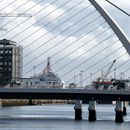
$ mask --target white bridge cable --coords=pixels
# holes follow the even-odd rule
[[[17,1],[18,0],[15,0],[13,1],[7,5],[1,8],[0,11],[1,11],[11,5]],[[0,2],[1,2],[1,1],[0,0]]]
[[[26,65],[29,63],[25,64]],[[43,54],[45,54],[44,52]],[[36,50],[37,50],[37,49],[36,48]],[[48,51],[48,50],[47,49],[47,51]],[[35,57],[35,59],[36,59],[36,58]],[[31,62],[32,62],[32,61],[31,60]]]
[[[38,41],[38,40],[42,38],[57,28],[63,24],[67,21],[71,19],[80,13],[85,10],[92,5],[87,6],[89,7],[84,8],[81,10],[77,12],[71,17],[68,18],[60,24],[52,29],[48,32],[38,38],[30,43],[26,46],[25,45],[24,49]],[[24,56],[22,57],[24,58],[28,56],[39,49],[44,45],[45,45],[56,38],[57,36],[58,38],[59,34],[61,34],[65,32],[65,31],[69,29],[69,28],[66,29],[58,33],[53,37],[44,43],[34,49],[28,53]],[[95,10],[89,14],[87,15],[89,15],[95,12],[97,10]],[[87,16],[86,15],[86,17],[87,17]]]
[[[60,44],[66,40],[71,36],[72,36],[80,31],[86,27],[94,22],[98,19],[102,17],[100,16],[98,17],[97,17],[90,22],[86,24],[82,27],[77,30],[73,33],[68,36],[59,42],[55,45],[51,47],[39,55],[28,62],[24,65],[22,66],[25,66],[32,62],[33,61],[40,57],[44,54],[46,53]],[[73,26],[77,24],[86,18],[90,15],[96,11],[93,12],[90,14],[86,16],[79,20],[71,26],[67,28],[60,33],[62,33],[68,30],[73,27]],[[52,41],[53,40],[53,37],[52,40],[50,38],[50,40],[46,42],[48,42]],[[45,46],[46,41],[44,44]],[[98,27],[99,27],[99,26],[98,25]],[[96,28],[95,27],[95,29],[96,29]],[[92,31],[91,30],[91,32],[92,32]],[[57,38],[57,35],[56,36]],[[55,37],[54,36],[54,38],[55,38]],[[72,43],[71,44],[72,46]],[[73,44],[74,44],[74,43],[73,42]],[[69,47],[69,46],[68,45],[68,47]],[[23,56],[23,58],[24,58],[24,57]]]
[[[117,41],[116,41],[105,48],[104,48],[97,53],[93,55],[86,60],[81,63],[70,70],[60,77],[64,77],[70,73],[74,70],[76,69],[90,60],[91,60],[95,57],[102,52],[106,50],[113,45],[119,41],[118,39]],[[119,47],[115,52],[115,50],[111,53],[110,53],[106,56],[104,57],[100,60],[94,64],[87,68],[87,70],[96,65],[102,61],[106,58],[114,53],[123,47],[122,45],[121,47]]]
[[[81,37],[70,44],[66,47],[56,53],[52,56],[51,57],[51,58],[55,56],[57,54],[66,49],[72,45],[74,44],[72,43],[75,43],[82,39],[83,38],[91,32],[95,30],[101,26],[99,26],[90,31],[85,35],[81,36]],[[57,61],[50,66],[54,66],[68,56],[70,55],[68,53],[67,55],[61,58]],[[84,55],[84,54],[93,49],[99,45],[101,45],[99,44],[103,42],[101,42],[99,43],[93,47],[82,54],[80,56]],[[103,41],[107,40],[108,39],[113,36],[115,35],[113,34],[111,35],[107,38],[104,40]],[[71,54],[74,52],[72,51],[70,54]],[[76,59],[80,57],[78,55],[78,57]],[[106,22],[102,23],[103,24]],[[101,24],[100,23],[100,25],[101,25]],[[86,43],[87,45],[87,42]],[[77,50],[78,50],[78,49],[77,48]]]
[[[10,39],[12,39],[19,35],[30,28],[34,25],[35,25],[45,18],[59,9],[65,5],[69,2],[72,0],[70,0],[66,2],[60,6],[56,9],[48,13],[48,14],[41,18],[33,24],[32,24],[28,27],[17,34]],[[49,7],[51,5],[55,3],[57,3],[55,2],[59,0],[56,0],[54,1],[48,5],[37,12],[38,13],[33,14],[33,17],[40,13],[42,11]],[[1,37],[7,34],[18,27],[19,26],[21,25],[21,23],[19,24],[13,28],[8,31],[8,32],[1,36]],[[28,36],[20,41],[21,42],[17,42],[17,44],[21,43],[23,41],[28,38],[30,38],[28,37],[32,35],[30,35]],[[29,20],[29,18],[27,19],[26,20],[22,22],[22,24]],[[32,6],[31,8],[24,12],[24,13],[28,11],[33,8]],[[52,21],[48,23],[48,24],[54,21],[55,19],[52,20]],[[38,5],[38,2],[35,6],[34,4],[34,8],[36,6]],[[43,0],[41,0],[39,3],[43,2]],[[40,30],[42,29],[41,27]],[[33,32],[32,34],[34,34]]]
[[[106,1],[115,7],[122,12],[128,16],[130,16],[130,14],[117,6],[108,0],[106,0]]]
[[[32,0],[29,0],[27,1],[13,10],[13,11],[10,12],[10,14],[17,10],[18,9],[26,4],[30,1]],[[4,27],[16,19],[18,18],[16,17],[12,20],[11,20],[7,23],[0,28],[3,28]],[[8,16],[8,13],[4,16],[4,17]],[[26,12],[25,10],[24,14]],[[15,1],[16,1],[17,0],[15,0]],[[30,9],[29,8],[29,10],[30,10]],[[23,13],[23,12],[22,11],[22,13]],[[9,31],[8,30],[8,32],[9,32]],[[1,37],[0,36],[0,38],[1,38]]]
[[[99,11],[95,10],[94,11],[89,14],[88,14],[84,17],[78,21],[68,28],[67,28],[61,32],[57,34],[57,35],[50,39],[46,42],[45,42],[41,45],[37,47],[36,47],[21,58],[26,58],[30,55],[36,51],[37,51],[46,44],[53,40],[57,37],[62,33],[68,30],[73,26],[84,19],[88,16]],[[71,36],[72,36],[77,33],[85,27],[88,26],[87,24],[85,25],[70,35],[66,38],[59,42],[55,45],[51,47],[37,56],[32,59],[25,64],[24,63],[24,67],[28,65],[45,54],[46,53],[50,51],[66,40]],[[59,66],[61,67],[54,72],[57,72],[63,69],[71,63],[75,61],[79,58],[81,57],[88,52],[91,51],[99,45],[108,39],[115,35],[116,34],[113,34],[111,35],[100,42],[93,47],[83,53],[74,59],[62,66]],[[37,23],[44,19],[44,18],[48,16],[55,11],[59,9],[72,0],[69,0],[54,10],[37,21],[34,24],[30,25],[25,29],[14,35],[11,39],[12,39],[23,33],[23,32],[27,30]],[[43,35],[39,37],[39,38],[28,44],[23,48],[24,50],[28,47],[35,43],[36,41],[41,39],[46,35],[50,33],[68,21],[72,18],[76,16],[78,14],[76,14],[71,17],[70,17],[66,20]],[[81,1],[77,4],[73,6],[57,17],[43,26],[44,27],[46,27],[55,20],[61,17],[66,13],[73,9],[81,3],[85,1],[84,0],[82,1]],[[96,55],[101,53],[103,50],[102,51],[101,49],[100,53],[99,52],[94,55],[90,58],[87,59],[87,60],[68,71],[60,77],[64,77],[66,76],[74,70],[78,68],[78,66],[82,66],[80,65],[87,63],[85,62],[95,57]],[[102,61],[107,57],[108,57],[113,54],[117,51],[121,49],[124,46],[120,46],[116,51],[112,52],[96,63],[87,68],[87,70],[86,69],[82,71],[84,72],[88,70],[95,66]],[[18,42],[15,44],[19,44],[23,42],[34,34],[35,34],[40,30],[43,28],[41,26],[40,29],[39,29],[34,32],[30,32],[28,36],[26,34],[26,37],[22,39]],[[84,37],[85,36],[78,38],[78,39],[65,47],[66,48],[62,49],[55,53],[51,56],[49,57],[53,57],[55,56],[61,52],[68,48],[76,42],[80,40],[80,39]],[[74,52],[84,46],[81,46],[79,47],[65,56],[56,61],[55,63],[50,66],[58,65],[56,64],[63,60],[68,56],[69,56]],[[2,37],[14,30],[20,25],[24,23],[25,22],[31,18],[28,18],[23,22],[19,24],[13,28],[11,29],[3,35],[0,37]],[[24,13],[30,10],[35,7],[42,2],[44,1],[42,0],[36,4],[32,7],[24,12],[21,13]],[[83,11],[92,6],[92,4],[89,5],[79,11],[79,14]],[[28,2],[32,0],[29,0],[27,1],[18,7],[14,10],[11,12],[13,12],[19,8],[23,6]],[[5,6],[5,8],[9,6],[14,3],[15,3],[16,0]],[[30,69],[30,70],[24,73],[24,75],[28,74],[30,72],[34,70],[32,69]],[[16,18],[10,21],[2,27],[3,27],[14,21],[17,17]],[[124,64],[128,62],[128,60],[117,67],[118,68],[119,68],[124,65]],[[112,44],[108,46],[104,49],[105,50],[109,48],[110,46],[114,45],[117,41]],[[34,67],[37,67],[46,62],[46,60],[37,65]],[[85,41],[84,45],[88,43],[93,40],[93,38],[86,42]],[[92,23],[95,19],[95,21],[99,18],[101,18],[101,16],[98,17],[91,21]],[[39,10],[38,12],[33,15],[36,15],[41,12]],[[124,54],[123,55],[117,58],[117,59],[121,59],[120,58],[125,55]],[[44,7],[46,8],[42,8],[41,11],[43,11],[43,10],[48,7]],[[51,3],[54,4],[57,0],[56,0]],[[103,33],[100,33],[99,36],[103,34]],[[72,78],[70,81],[75,78]],[[104,32],[105,34],[105,31],[107,31],[106,29]],[[98,35],[94,38],[98,37]],[[82,81],[85,81],[86,77],[85,79]],[[3,10],[4,8],[0,9]],[[108,31],[110,28],[109,26]],[[126,69],[129,70],[130,68]],[[51,4],[47,5],[50,6],[50,5]],[[106,23],[106,22],[107,21],[103,22]],[[78,77],[80,75],[79,73]],[[127,54],[126,52],[125,54]],[[68,81],[66,82],[68,83]]]
[[[92,47],[83,53],[81,54],[77,57],[66,64],[57,70],[56,71],[55,73],[59,71],[73,62],[85,54],[94,49],[103,43],[107,40],[111,38],[113,38],[111,37],[116,35],[114,34],[113,34],[108,37],[104,39],[93,47]],[[56,62],[53,64],[51,65],[53,66],[68,56],[67,54],[66,56],[60,59]],[[109,46],[108,45],[107,47],[103,49],[103,50],[98,53],[97,52],[95,56],[105,50],[106,48],[107,50]],[[110,45],[111,46],[115,43],[113,43]],[[70,56],[73,52],[69,54]],[[93,58],[94,56],[90,57]],[[117,42],[116,40],[115,44]],[[87,59],[88,60],[91,58]],[[77,68],[77,67],[76,66],[76,68]]]
[[[111,27],[108,28],[101,33],[95,36],[88,41],[86,42],[82,45],[74,50],[68,54],[68,56],[74,52],[78,50],[76,49],[78,49],[89,43],[93,40],[97,38],[99,36],[103,34],[109,30],[110,28]],[[63,68],[67,66],[67,64],[66,64],[60,68],[59,69],[55,71],[55,73],[62,69]]]
[[[101,70],[109,66],[110,65],[112,65],[110,64],[114,61],[113,60],[111,61],[96,71],[91,74],[93,75],[98,74],[96,73],[103,71]],[[128,54],[126,51],[125,53],[116,58],[116,62],[118,60],[127,54]],[[89,76],[85,78],[80,82],[85,82],[90,78],[92,77],[90,76]],[[67,83],[65,84],[70,83],[70,81],[71,81],[75,78],[72,78],[66,82]],[[83,70],[83,72],[85,72],[89,69],[87,68],[88,69]],[[76,77],[80,76],[80,74],[78,74],[74,77]],[[96,63],[95,64],[95,65],[99,63],[100,61]],[[89,70],[91,68],[92,68],[90,65]],[[78,86],[80,83],[77,83]],[[104,60],[106,57],[108,56],[104,57]],[[120,49],[119,47],[118,50]],[[109,55],[111,55],[110,53]],[[113,53],[114,53],[114,52],[113,51]],[[94,66],[94,65],[93,64],[93,66]]]
[[[116,71],[123,66],[129,62],[130,62],[130,58],[128,59],[127,60],[116,67],[114,68]],[[130,68],[129,68],[124,71],[121,72],[124,73],[130,70]],[[116,76],[116,79],[121,76],[120,75],[120,74]],[[114,72],[114,70],[111,70],[110,73]],[[128,54],[127,53],[127,52],[123,54],[124,55]]]
[[[121,67],[128,63],[129,61],[130,63],[130,58],[126,60],[126,61],[115,68],[117,70]],[[122,72],[124,73],[130,70],[130,68],[129,68],[124,71]],[[118,77],[119,77],[119,75],[115,76]],[[113,71],[114,70],[110,71],[113,72]]]
[[[71,1],[73,0],[69,0],[54,10],[50,12],[38,20],[37,21],[26,28],[11,38],[12,39],[18,36],[19,35],[33,26],[37,24],[43,20],[45,18],[59,9],[67,4]],[[33,13],[33,17],[40,13],[42,12],[40,11],[43,11],[49,7],[51,5],[57,2],[59,0],[56,0],[54,1],[45,7],[40,10],[34,14]],[[43,28],[41,28],[32,33],[28,36],[24,38],[18,42],[16,43],[19,44],[28,38],[35,33],[41,30]],[[58,18],[62,16],[64,14],[66,13],[64,13],[60,15],[51,21],[47,23],[47,24],[42,27],[44,27],[48,25]],[[11,29],[6,33],[1,36],[1,37],[7,34],[21,25],[21,23]],[[81,1],[77,4],[76,5],[76,6],[72,7],[72,9],[77,6],[79,4],[83,2],[85,0]],[[22,24],[29,20],[29,18],[27,19],[26,20],[22,22]],[[43,2],[43,0],[41,0],[39,3]],[[65,11],[67,12],[71,10],[70,8],[69,10]],[[29,8],[26,12],[30,10]],[[36,6],[35,4],[34,6]],[[38,6],[38,3],[37,4]],[[32,7],[31,8],[32,10]]]
[[[130,71],[130,68],[127,69],[121,73],[125,73],[129,71]],[[116,76],[116,78],[121,76],[120,75],[120,74]],[[130,60],[129,59],[129,61],[130,61]],[[128,76],[128,78],[129,78],[129,77]]]
[[[118,69],[122,66],[129,62],[130,60],[130,59],[126,59],[128,60],[126,61],[120,65],[115,68]]]
[[[110,62],[95,72],[92,74],[94,75],[98,73],[99,72],[101,72],[101,70],[109,66],[110,64],[111,66],[112,61]],[[115,59],[118,60],[127,54],[129,53],[126,52],[117,58]],[[88,77],[83,79],[82,82],[84,82],[92,76],[88,76]],[[80,84],[79,82],[77,85]]]
[[[27,20],[21,21],[23,22],[19,24],[12,28],[13,29],[8,30],[8,32],[4,33],[0,38],[4,36],[12,31],[18,27],[22,24],[26,22],[32,18],[30,17],[26,19]],[[58,0],[56,0],[54,1],[47,6],[43,8],[34,14],[33,13],[33,17],[40,13],[40,12],[44,10],[48,7],[56,2]],[[44,1],[42,0],[40,1],[36,4],[28,9],[24,12],[22,13],[25,13],[29,11],[40,4],[41,3]],[[17,17],[15,18],[4,25],[1,27],[3,27],[9,24],[15,20],[17,19]],[[9,39],[12,39],[17,36],[19,36],[17,35],[21,33],[21,32],[17,34],[11,38]],[[31,0],[27,1],[29,2]],[[24,32],[23,30],[22,32]],[[20,5],[20,7],[21,7],[21,6]],[[12,10],[12,12],[13,12],[13,11]],[[36,23],[35,22],[35,24],[36,24]],[[31,27],[32,27],[32,26],[31,25]],[[17,44],[18,44],[18,43],[17,42]]]
[[[75,41],[71,43],[71,45],[75,43],[79,40],[83,38],[87,35],[99,28],[99,27],[105,23],[107,22],[104,22],[102,23],[94,28],[94,29],[91,30],[87,33],[85,33],[87,34],[81,37]],[[47,60],[43,61],[34,67],[36,67],[36,68],[40,66],[41,65],[46,62],[46,61]],[[50,57],[53,57],[58,54],[62,51],[66,50],[64,49],[66,48],[63,49],[59,51]],[[24,75],[28,74],[30,72],[34,70],[32,69],[30,69],[30,70],[24,73]],[[67,48],[69,47],[68,45]],[[81,45],[80,47],[82,47]],[[95,21],[95,20],[94,19],[94,21]],[[92,22],[91,21],[91,23],[92,23]],[[84,26],[83,25],[83,27],[84,27]],[[70,45],[70,44],[69,43],[69,45]],[[85,44],[84,43],[84,45],[85,45]],[[78,47],[78,49],[79,49],[79,48]],[[32,62],[32,61],[31,60],[31,62]]]
[[[30,28],[35,25],[39,23],[45,18],[59,9],[67,4],[73,0],[70,0],[66,2],[60,6],[56,9],[52,11],[43,17],[38,20],[34,23],[29,26],[20,32],[16,34],[16,35],[11,38],[12,39],[16,37]],[[59,18],[64,15],[68,12],[70,11],[77,6],[84,2],[84,1],[85,0],[81,1],[75,5],[73,6],[62,14],[61,14],[57,17],[52,20],[43,26],[44,27],[48,26],[48,25]],[[28,38],[35,33],[41,30],[43,28],[41,28],[37,30],[31,34],[27,37],[26,38],[26,39],[24,37],[20,42],[16,43],[19,44],[23,41],[27,39]],[[46,8],[57,1],[59,0],[57,0],[47,6],[43,9],[42,9],[33,15],[34,16],[45,9]],[[14,30],[16,28],[15,26]]]

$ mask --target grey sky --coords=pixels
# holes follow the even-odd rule
[[[41,65],[36,68],[36,74],[41,73],[46,65],[46,58],[51,55],[52,67],[53,71],[57,73],[59,76],[63,76],[61,80],[67,81],[71,79],[75,75],[79,75],[81,70],[87,70],[83,72],[84,82],[84,84],[90,82],[90,78],[88,79],[86,78],[90,76],[90,73],[94,73],[98,70],[100,70],[97,74],[93,75],[93,79],[98,78],[101,74],[102,67],[110,63],[121,55],[125,53],[125,48],[118,49],[123,45],[119,42],[113,44],[117,40],[116,36],[111,37],[99,45],[97,45],[108,37],[112,35],[113,31],[111,30],[107,30],[110,27],[104,22],[103,18],[99,18],[99,13],[91,6],[89,6],[90,3],[86,0],[82,2],[82,0],[58,0],[54,2],[56,0],[42,1],[39,5],[35,6],[41,0],[31,0],[27,2],[28,0],[17,1],[7,7],[9,3],[5,0],[0,3],[1,12],[8,12],[21,13],[28,10],[26,13],[32,14],[33,17],[28,20],[28,18],[5,18],[3,24],[8,24],[5,26],[8,30],[8,32],[1,32],[0,38],[5,38],[16,41],[20,45],[24,46],[24,73],[31,69],[33,70],[33,66],[36,66],[41,63]],[[110,14],[116,21],[130,39],[130,27],[129,29],[130,18],[104,1],[102,0],[98,0],[100,3]],[[130,12],[130,7],[129,9],[130,1],[128,0],[117,0],[119,1],[110,0],[115,4],[123,9],[128,12]],[[125,55],[118,60],[113,68],[117,67],[129,59],[128,55]],[[126,70],[129,66],[130,62],[128,62],[117,71],[117,75]],[[31,72],[23,77],[28,77],[34,74],[32,70]],[[95,38],[94,37],[106,30],[107,31],[102,35]],[[96,63],[106,56],[107,57],[98,64]],[[71,73],[65,74],[74,68],[76,68]],[[77,82],[79,83],[80,76],[77,76]],[[104,73],[109,66],[109,65],[104,68]],[[128,71],[126,74],[125,72],[126,77],[129,77]],[[98,27],[101,23],[103,26]],[[65,56],[64,60],[59,60],[63,58]],[[108,76],[113,76],[113,73]],[[14,0],[10,0],[10,4],[11,2]],[[27,3],[24,5],[25,1]],[[96,29],[92,31],[95,27]],[[94,46],[95,48],[91,50]],[[98,55],[97,53],[101,51]],[[73,53],[69,55],[72,51]],[[113,54],[109,56],[112,52]],[[81,66],[80,64],[84,62]],[[1,8],[6,7],[5,9]],[[35,58],[33,62],[32,60]],[[95,66],[92,64],[96,64]],[[30,52],[35,51],[32,53]],[[57,52],[62,51],[59,53]]]

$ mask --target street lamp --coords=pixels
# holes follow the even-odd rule
[[[33,66],[34,72],[34,78],[35,76],[35,70],[36,66]]]
[[[92,73],[90,73],[90,84],[92,84]]]
[[[82,80],[83,76],[82,78],[83,74],[83,71],[81,69],[80,74],[80,88],[82,88]]]

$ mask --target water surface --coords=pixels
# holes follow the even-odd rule
[[[75,121],[74,118],[74,108],[73,110],[74,105],[43,105],[39,106],[27,106],[7,107],[2,107],[0,110],[0,130],[129,130],[130,128],[130,108],[128,105],[127,110],[127,116],[124,117],[124,123],[119,123],[119,124],[114,122],[115,118],[115,114],[114,110],[115,106],[113,105],[98,105],[96,106],[97,110],[97,121],[93,122],[89,122],[88,119],[88,105],[83,105],[83,120],[81,121]]]

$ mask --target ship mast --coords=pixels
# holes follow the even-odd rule
[[[50,74],[48,73],[52,72],[51,66],[50,63],[50,57],[47,57],[47,65],[45,69],[44,70],[44,74]]]

